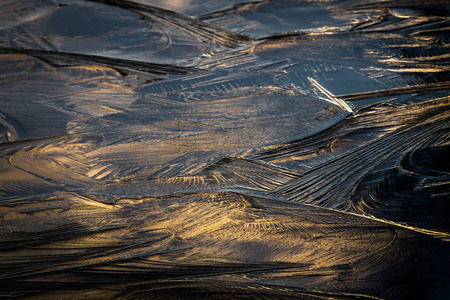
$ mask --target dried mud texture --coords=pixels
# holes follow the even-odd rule
[[[449,62],[450,6],[444,1],[228,1],[93,0],[1,2],[0,39],[0,297],[27,299],[349,299],[446,299],[450,293],[450,205],[449,201],[450,165],[448,155],[450,148],[450,75]]]

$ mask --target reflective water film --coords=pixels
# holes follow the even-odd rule
[[[14,299],[448,299],[450,292],[450,47],[450,5],[447,1],[329,0],[240,1],[84,0],[0,0],[0,298]]]

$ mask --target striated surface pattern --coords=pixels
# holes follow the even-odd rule
[[[378,1],[366,0],[268,1],[54,0],[0,1],[0,298],[18,299],[447,299],[450,294],[450,47],[450,4],[446,1]]]

